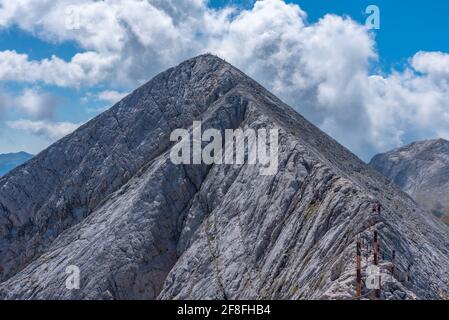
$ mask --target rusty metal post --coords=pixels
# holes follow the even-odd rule
[[[377,230],[374,230],[373,247],[373,255],[374,265],[378,266],[378,234]]]
[[[376,230],[374,230],[373,248],[374,256],[373,254],[374,265],[377,266],[379,265],[379,249],[378,240],[379,242],[378,235],[378,231]],[[381,295],[381,291],[380,286],[381,278],[379,274],[379,286],[376,290],[375,288],[375,296],[376,300],[380,300]]]
[[[380,240],[380,238],[378,234],[377,247],[378,257],[379,261],[384,260],[385,260],[384,257],[384,253],[385,252],[381,251]]]
[[[406,281],[409,282],[411,281],[411,264],[409,263],[406,274]]]
[[[392,270],[391,268],[392,277],[395,278],[396,268],[396,252],[394,249],[392,252]]]
[[[361,241],[359,238],[357,241],[357,246],[356,265],[356,300],[360,300],[361,298],[362,281],[361,276],[361,245],[362,247]]]
[[[380,273],[379,276],[379,285],[378,289],[375,290],[375,292],[376,300],[380,300],[381,298],[381,293],[382,281],[381,283],[382,279]]]

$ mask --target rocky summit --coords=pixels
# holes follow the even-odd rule
[[[377,155],[371,160],[370,165],[380,172],[410,195],[421,205],[426,209],[449,224],[449,141],[441,139],[416,142],[408,145],[385,153]]]
[[[362,241],[361,255],[362,299],[374,299],[376,292],[367,284],[372,274],[369,268],[373,262],[373,236],[377,231],[380,245],[377,264],[381,272],[389,274],[394,260],[396,272],[381,286],[380,299],[447,299],[449,295],[449,228],[423,210],[406,194],[253,80],[231,65],[213,55],[202,55],[161,73],[108,110],[53,145],[22,166],[0,179],[0,299],[354,299],[356,290],[356,240]],[[279,166],[275,175],[261,175],[258,165],[242,164],[176,165],[169,159],[173,144],[169,136],[176,128],[189,128],[196,119],[202,121],[203,129],[274,128],[279,130]],[[67,286],[67,271],[74,266],[80,270],[80,289]]]

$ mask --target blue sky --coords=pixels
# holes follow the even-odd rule
[[[401,1],[396,0],[297,0],[286,2],[298,4],[307,12],[310,22],[315,22],[326,14],[331,13],[350,16],[354,20],[364,23],[366,19],[365,8],[369,5],[377,5],[381,11],[381,29],[376,32],[377,44],[384,68],[400,65],[417,51],[440,51],[449,52],[449,21],[448,17],[449,11],[449,2],[444,0],[434,0],[430,1],[416,0]],[[254,1],[240,1],[210,0],[211,6],[216,7],[223,7],[230,3],[244,7],[251,7]]]
[[[449,11],[449,2],[444,0],[423,1],[419,0],[400,1],[396,0],[378,0],[374,1],[350,0],[319,1],[312,0],[292,1],[301,5],[309,15],[311,21],[315,21],[327,13],[331,12],[340,15],[348,15],[353,19],[362,23],[367,19],[363,9],[372,3],[380,7],[381,17],[381,29],[375,32],[382,68],[400,67],[407,59],[420,50],[427,51],[440,51],[449,52],[449,34],[445,31],[449,30],[449,21],[446,16]]]
[[[121,20],[136,24],[132,37],[125,33],[115,43],[112,39],[117,32],[128,32],[121,29],[108,30],[108,20],[95,19],[95,14],[106,11],[93,4],[85,10],[87,16],[99,25],[89,30],[61,31],[61,25],[67,21],[58,21],[52,13],[62,10],[50,1],[42,0],[46,5],[21,7],[0,0],[0,14],[0,53],[8,53],[3,66],[0,60],[0,153],[22,151],[37,153],[64,134],[98,114],[125,94],[164,69],[193,55],[209,50],[224,57],[261,82],[317,125],[367,161],[375,153],[418,139],[446,137],[445,127],[449,122],[448,107],[443,101],[447,93],[448,78],[445,69],[447,65],[449,18],[449,2],[444,0],[424,1],[374,1],[334,0],[270,1],[254,6],[254,1],[235,1],[211,0],[207,7],[191,0],[167,1],[168,5],[146,5],[149,15],[138,14],[129,3],[106,7]],[[335,58],[337,64],[346,57],[361,65],[352,70],[351,62],[340,63],[344,77],[325,70],[318,76],[304,70],[319,63],[313,60],[313,49],[324,61]],[[266,50],[252,51],[270,41],[274,47],[283,41],[287,43],[297,42],[298,48],[312,48],[297,54],[286,53],[273,55]],[[362,30],[366,18],[365,9],[371,3],[380,8],[381,30]],[[282,58],[284,69],[302,80],[288,89],[292,79],[281,76],[275,82],[270,79],[268,70]],[[332,49],[324,54],[316,45],[300,35],[308,33],[321,37],[335,37],[335,54]],[[250,28],[254,34],[247,42],[247,58],[235,53],[245,28]],[[352,85],[344,88],[332,86],[342,81],[357,83],[357,79],[350,78],[354,73],[366,80],[366,86],[359,90]],[[185,30],[200,30],[211,29],[207,35],[185,40]],[[303,102],[315,88],[322,89],[322,96],[311,98],[310,105]],[[336,24],[346,36],[342,38],[324,28]],[[360,127],[351,133],[345,121],[360,121]],[[16,62],[20,54],[28,55],[11,70],[1,71]],[[297,31],[299,39],[283,37],[290,30]],[[342,20],[322,20],[326,14],[338,15]],[[57,69],[54,75],[47,76],[46,61],[50,61],[51,70]],[[328,93],[343,89],[348,94],[336,97]],[[388,85],[387,89],[371,88],[379,85],[379,81]],[[157,26],[165,23],[169,24],[170,32]],[[227,16],[225,12],[230,7],[237,9]],[[372,106],[364,108],[365,101],[374,101]],[[83,57],[82,62],[73,61],[79,54]],[[361,90],[365,92],[363,99],[355,93]],[[111,21],[111,28],[117,28],[121,25]],[[307,95],[293,94],[302,89]],[[254,28],[256,19],[264,22]],[[15,72],[22,65],[27,71]],[[264,27],[269,40],[262,37]],[[404,98],[405,92],[415,100]],[[382,122],[388,123],[388,128],[382,128]],[[438,121],[434,129],[428,125]],[[260,36],[260,43],[252,38]],[[307,18],[301,15],[300,10],[307,14]],[[302,23],[296,24],[295,15]],[[151,17],[158,24],[151,24]],[[178,46],[180,39],[186,42]],[[338,47],[342,40],[346,45]],[[65,1],[69,7],[73,2]],[[376,103],[389,108],[378,107]],[[273,30],[272,22],[277,21]]]

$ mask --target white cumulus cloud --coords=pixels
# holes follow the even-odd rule
[[[10,50],[0,51],[0,81],[16,81],[30,83],[40,82],[51,85],[55,85],[63,87],[79,87],[82,85],[90,85],[95,84],[105,79],[108,74],[108,70],[115,59],[113,55],[105,55],[95,52],[86,52],[76,54],[69,63],[53,55],[50,59],[44,59],[39,61],[31,60],[27,54],[22,54]]]
[[[0,0],[0,27],[8,28],[14,25],[50,42],[74,41],[82,50],[69,61],[56,57],[35,61],[25,54],[12,51],[0,51],[0,81],[39,82],[61,86],[75,87],[105,84],[105,91],[99,99],[109,102],[120,99],[122,93],[111,91],[108,87],[132,89],[164,69],[192,56],[206,52],[215,53],[245,71],[296,109],[307,118],[366,160],[374,153],[398,146],[413,140],[438,137],[449,138],[449,89],[449,54],[442,52],[419,52],[411,58],[403,71],[393,71],[387,74],[373,74],[371,66],[377,62],[375,35],[364,26],[346,17],[327,15],[315,23],[308,23],[306,13],[297,5],[278,0],[256,1],[253,7],[247,10],[240,10],[230,7],[218,10],[208,9],[206,0],[107,0],[103,1],[85,0],[36,1],[30,0],[7,1]]]
[[[119,101],[129,94],[128,93],[111,90],[107,90],[105,91],[99,92],[97,96],[98,100],[110,103],[115,103]]]
[[[22,120],[8,121],[6,124],[11,128],[16,129],[23,130],[31,134],[44,137],[53,140],[59,139],[71,133],[78,128],[81,124],[78,124],[67,122],[37,121],[33,121],[25,119],[20,119]]]
[[[50,94],[45,92],[41,92],[35,89],[25,89],[24,92],[13,100],[13,107],[17,107],[18,111],[32,118],[37,119],[50,119],[54,116],[54,112],[56,108],[57,101],[56,97]]]

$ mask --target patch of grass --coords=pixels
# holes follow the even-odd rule
[[[313,215],[318,211],[319,205],[316,203],[311,203],[308,208],[306,212],[306,217],[309,217]]]
[[[325,278],[325,273],[321,273],[319,277],[319,279],[316,285],[316,290],[320,289],[322,286],[324,282]]]
[[[449,226],[449,216],[446,216],[442,218],[443,223],[444,223]]]

